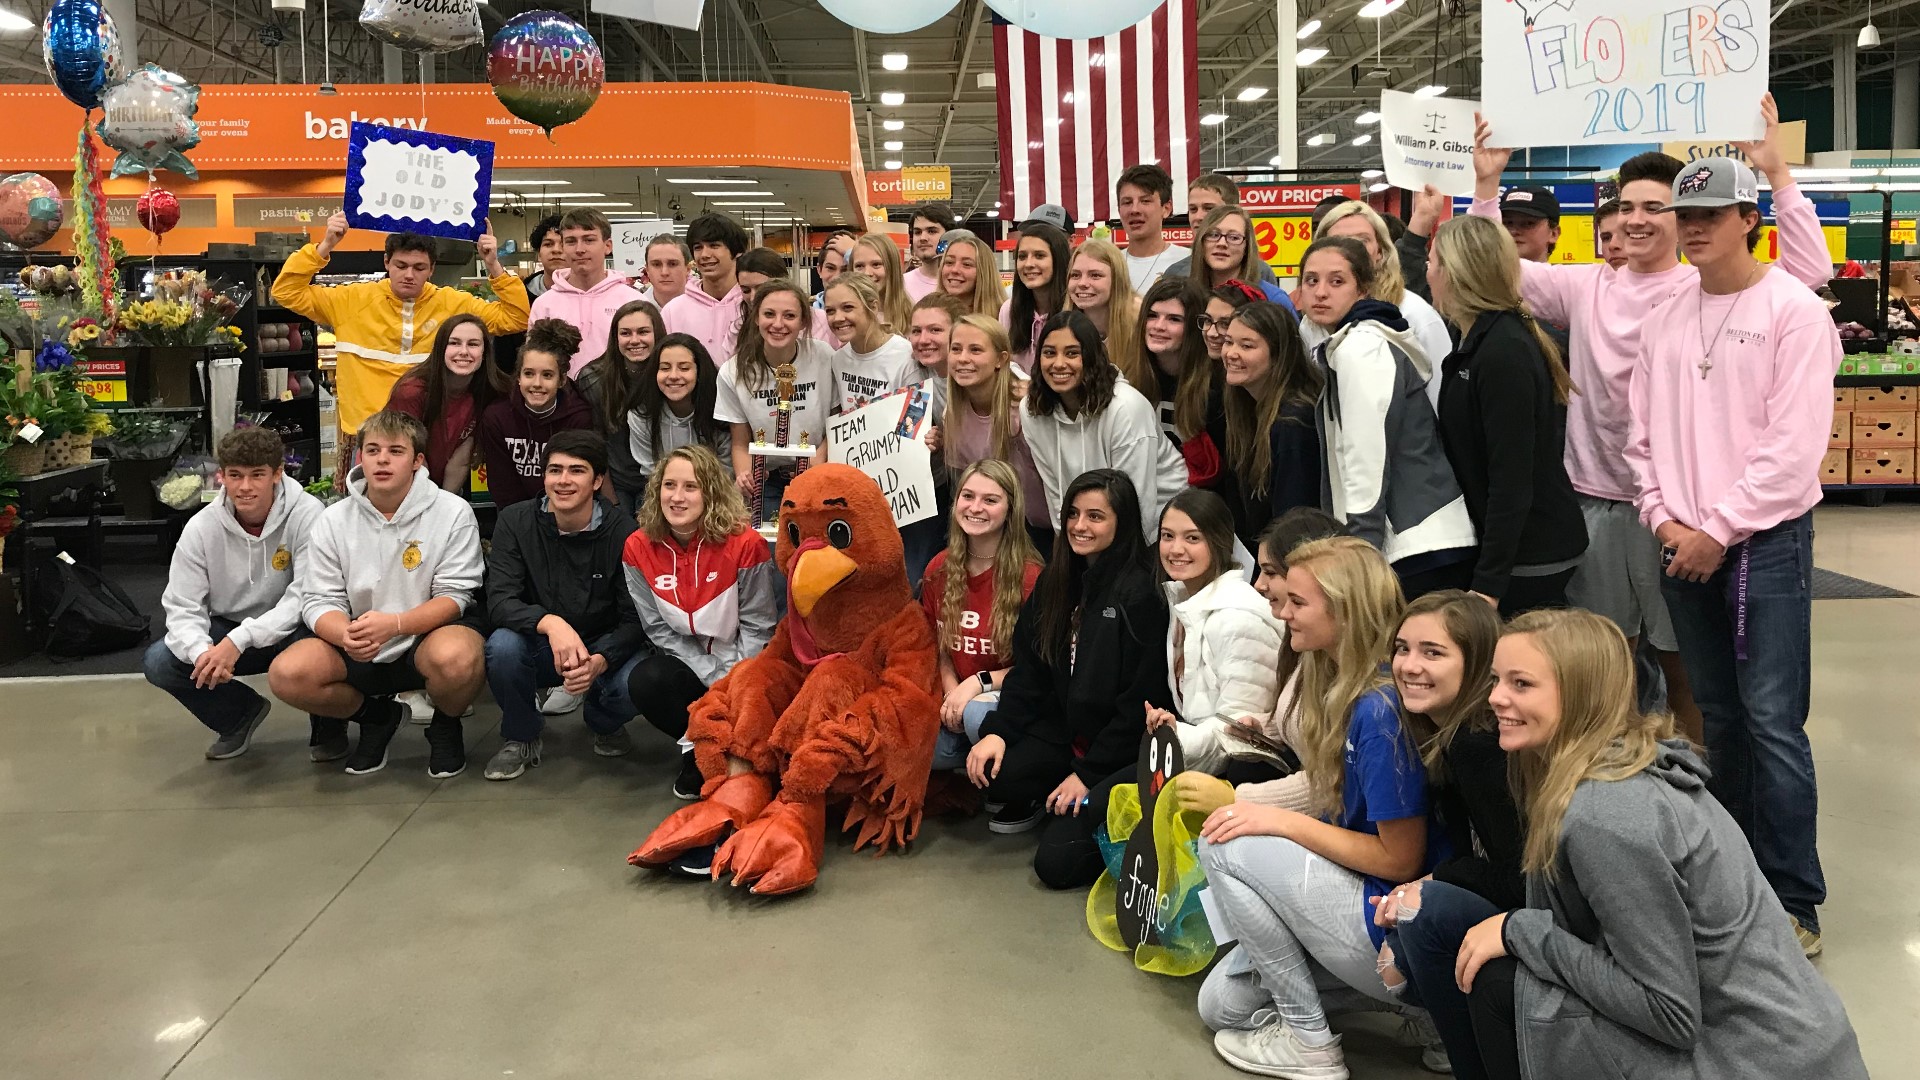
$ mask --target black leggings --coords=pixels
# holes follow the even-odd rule
[[[1480,1052],[1485,1074],[1490,1080],[1523,1080],[1518,1057],[1515,993],[1515,978],[1518,961],[1511,957],[1500,957],[1484,964],[1476,975],[1468,1001],[1468,1011]]]
[[[1130,764],[1091,786],[1086,803],[1077,814],[1045,816],[1033,865],[1037,876],[1046,887],[1059,890],[1089,887],[1106,868],[1093,833],[1106,821],[1108,797],[1114,785],[1136,779],[1137,766]],[[1071,773],[1075,758],[1070,748],[1026,738],[1008,746],[998,775],[985,791],[986,800],[1016,806],[1042,802]]]
[[[640,661],[629,675],[629,698],[635,707],[656,729],[676,740],[686,735],[690,706],[706,694],[708,687],[682,660],[665,654],[655,654]]]

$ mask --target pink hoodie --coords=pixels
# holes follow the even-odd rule
[[[716,366],[720,366],[734,356],[738,335],[745,313],[745,294],[737,285],[722,297],[716,300],[696,283],[690,285],[680,296],[669,302],[661,312],[667,333],[688,333],[703,342]]]
[[[569,363],[569,375],[577,375],[581,368],[604,352],[609,338],[614,313],[628,302],[643,299],[641,292],[625,277],[610,273],[590,289],[582,290],[571,285],[569,268],[554,272],[549,288],[533,301],[528,323],[544,318],[558,318],[574,326],[582,333],[582,343]]]
[[[1649,314],[1661,332],[1644,337],[1630,389],[1631,439],[1623,454],[1638,483],[1637,505],[1643,522],[1653,530],[1671,519],[1700,530],[1729,547],[1811,509],[1822,497],[1818,466],[1828,447],[1833,377],[1843,356],[1837,332],[1823,301],[1782,270],[1768,269],[1751,288],[1729,295],[1707,295],[1695,283]]]
[[[1632,502],[1639,489],[1623,454],[1629,438],[1628,388],[1642,343],[1641,328],[1656,307],[1678,293],[1697,289],[1698,269],[1684,263],[1655,274],[1639,274],[1625,268],[1615,271],[1603,263],[1587,265],[1545,264],[1522,261],[1523,295],[1535,317],[1570,328],[1569,374],[1579,391],[1568,405],[1565,466],[1573,487],[1586,496]],[[1811,202],[1793,184],[1773,192],[1773,208],[1780,231],[1780,268],[1811,288],[1824,284],[1831,275],[1830,254]],[[1470,213],[1499,220],[1498,201],[1475,201]]]

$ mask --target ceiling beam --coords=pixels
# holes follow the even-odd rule
[[[776,83],[767,55],[754,31],[754,24],[748,18],[741,0],[722,0],[742,25],[742,36],[748,50],[760,71],[763,81],[770,83]]]
[[[612,17],[631,41],[659,73],[662,78],[668,81],[676,81],[674,68],[640,32],[634,22],[623,17]],[[491,10],[491,5],[486,5],[482,10]]]
[[[853,35],[855,62],[858,78],[860,99],[865,104],[871,105],[872,101],[866,34],[865,30],[855,29]]]
[[[1837,37],[1842,35],[1855,33],[1857,29],[1853,30],[1844,29],[1829,21],[1802,31],[1782,37],[1772,38],[1770,42],[1770,50],[1777,50],[1800,41],[1825,35]],[[1916,5],[1920,0],[1882,0],[1874,5],[1874,12],[1876,16],[1882,15]]]
[[[971,17],[967,20],[960,51],[959,68],[955,78],[954,88],[941,123],[941,128],[935,144],[933,160],[939,162],[948,140],[968,74],[973,52],[986,7],[985,0],[974,0]]]
[[[1430,9],[1379,40],[1377,48],[1384,52],[1385,47],[1393,44],[1420,29],[1435,18],[1440,9],[1440,0],[1436,0]],[[1261,128],[1276,115],[1278,105],[1269,105],[1257,111],[1252,118],[1227,132],[1222,138],[1222,145],[1230,145],[1235,138],[1250,130]],[[1307,84],[1300,93],[1299,101],[1307,101],[1312,91],[1328,85],[1354,67],[1366,61],[1365,56],[1355,56],[1350,63],[1344,63]],[[1277,55],[1277,45],[1265,59],[1270,60]],[[1257,63],[1244,70],[1250,72]]]

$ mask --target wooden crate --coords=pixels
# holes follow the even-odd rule
[[[1916,408],[1916,391],[1920,389],[1913,386],[1855,387],[1853,409],[1891,410],[1908,410]]]
[[[1833,415],[1829,444],[1829,449],[1849,449],[1852,445],[1852,412],[1837,409]]]
[[[1849,480],[1849,462],[1850,452],[1845,449],[1829,449],[1823,457],[1820,475],[1822,484],[1833,485],[1847,484]]]
[[[1851,484],[1910,485],[1914,483],[1915,450],[1911,448],[1884,448],[1880,449],[1853,449],[1848,480]]]
[[[1855,392],[1854,388],[1834,387],[1834,407],[1836,411],[1849,411],[1854,407],[1855,397]]]
[[[1852,414],[1852,443],[1853,447],[1915,447],[1916,413],[1909,411],[1871,411],[1855,410]]]

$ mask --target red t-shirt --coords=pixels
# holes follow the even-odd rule
[[[992,653],[991,619],[993,594],[993,571],[989,569],[970,578],[963,599],[960,628],[949,628],[941,626],[940,615],[944,593],[946,552],[942,551],[931,560],[923,577],[921,602],[958,678],[964,681],[984,671],[994,671],[1011,666],[1012,656]],[[1041,570],[1038,565],[1029,564],[1023,576],[1022,601],[1030,593]]]
[[[454,450],[474,435],[477,419],[471,394],[461,393],[449,400],[443,413],[430,429],[425,460],[434,484],[442,483],[446,467]],[[387,407],[424,421],[426,412],[425,385],[424,380],[403,377],[394,386]],[[480,456],[476,454],[472,463],[478,464]]]

